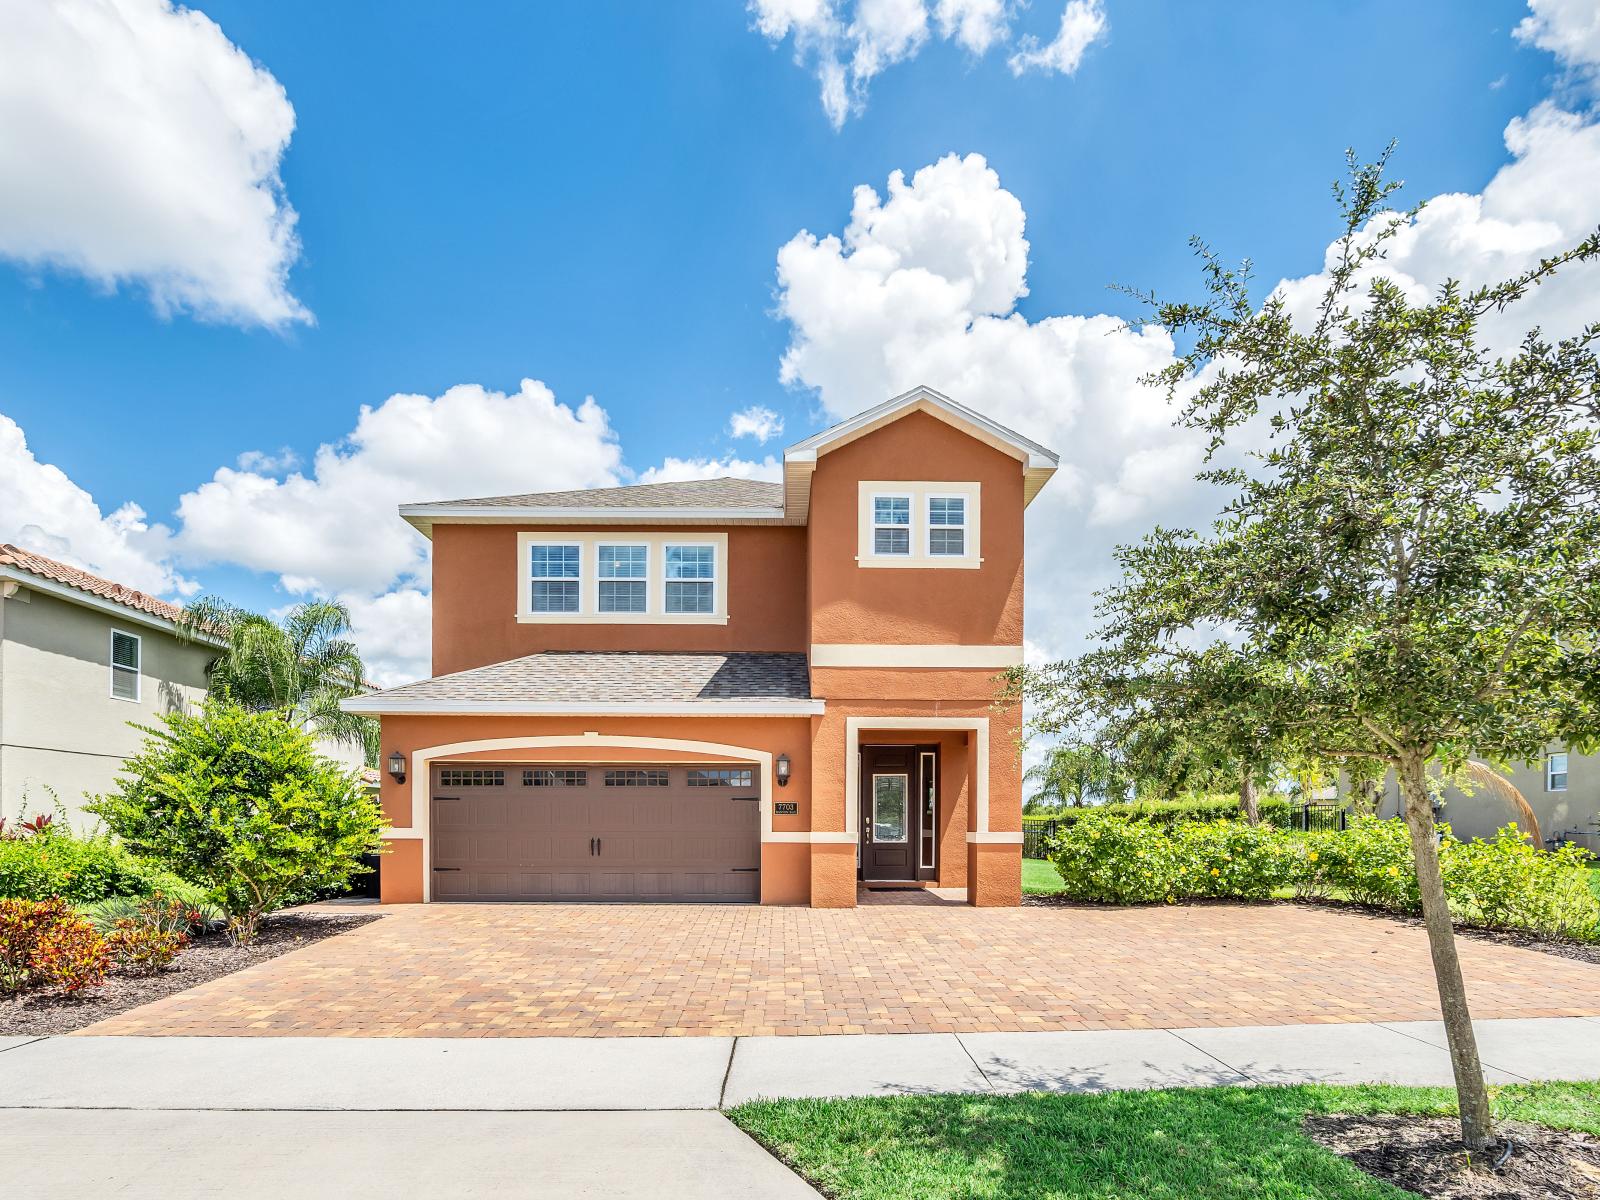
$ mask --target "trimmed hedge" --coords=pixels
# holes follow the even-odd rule
[[[1122,802],[1090,807],[1063,807],[1047,814],[1039,813],[1024,815],[1023,822],[1055,822],[1064,827],[1095,814],[1140,820],[1164,827],[1180,821],[1240,821],[1242,817],[1237,796],[1206,796],[1182,800]],[[1287,827],[1290,817],[1291,802],[1280,797],[1262,797],[1258,804],[1264,822]]]
[[[1301,834],[1265,825],[1251,826],[1235,820],[1214,821],[1133,819],[1107,809],[1090,809],[1049,839],[1049,856],[1064,884],[1063,895],[1079,900],[1121,904],[1167,902],[1199,898],[1266,899],[1285,887],[1307,897],[1341,896],[1390,911],[1416,913],[1421,907],[1408,833],[1402,821],[1357,817],[1346,830]],[[1587,852],[1570,845],[1550,853],[1533,847],[1513,824],[1505,826],[1491,839],[1460,842],[1442,825],[1441,867],[1452,912],[1465,924],[1496,929],[1517,929],[1589,940],[1600,938],[1600,899],[1587,887]]]

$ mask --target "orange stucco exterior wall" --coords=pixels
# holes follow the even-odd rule
[[[1019,461],[926,414],[914,412],[820,457],[812,479],[808,550],[811,644],[908,644],[1021,645],[1023,616],[1023,481]],[[981,489],[981,569],[885,569],[858,567],[860,482],[865,480],[977,482]]]
[[[520,624],[517,619],[520,562],[516,537],[536,526],[438,524],[433,527],[432,667],[435,676],[548,650],[729,651],[802,651],[806,650],[805,571],[806,528],[794,526],[731,526],[719,531],[728,533],[728,620],[726,624]],[[551,536],[617,528],[601,526],[563,526]],[[662,528],[628,527],[630,534],[664,532]]]
[[[534,527],[436,524],[433,530],[433,669],[442,675],[545,650],[730,651],[808,651],[813,644],[1021,646],[1023,628],[1023,479],[1019,461],[925,413],[914,412],[820,456],[813,476],[808,526],[728,526],[727,624],[524,624],[517,621],[519,575],[518,534]],[[791,757],[792,782],[770,798],[796,802],[798,814],[772,818],[776,833],[854,835],[847,825],[846,720],[865,717],[859,743],[937,743],[941,758],[937,885],[965,889],[975,904],[1016,904],[1020,898],[1020,845],[967,840],[977,823],[977,757],[972,734],[959,730],[871,729],[873,716],[988,719],[988,833],[1015,833],[1021,829],[1020,705],[1002,702],[995,669],[812,667],[811,694],[827,703],[825,714],[808,718],[694,718],[385,716],[382,755],[462,742],[544,736],[571,738],[572,745],[452,753],[448,758],[502,761],[710,761],[713,755],[583,746],[585,732],[719,743]],[[980,490],[980,568],[864,568],[858,565],[860,482],[866,480],[978,483]],[[851,841],[765,841],[762,847],[762,903],[850,906],[856,902],[857,848]],[[382,894],[386,903],[421,899],[423,862],[420,839],[395,838],[383,863]],[[426,814],[412,814],[412,787],[385,776],[381,793],[385,814],[401,830],[426,824]],[[560,528],[569,534],[617,527],[585,526]]]

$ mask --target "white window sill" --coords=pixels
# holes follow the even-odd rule
[[[586,614],[578,613],[523,613],[517,615],[516,622],[522,624],[586,625],[726,625],[729,619],[726,614],[673,614],[627,613]]]
[[[867,568],[916,569],[980,569],[984,559],[967,557],[909,556],[857,556],[858,567]]]

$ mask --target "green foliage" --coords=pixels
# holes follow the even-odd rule
[[[101,984],[110,966],[110,952],[105,939],[58,897],[41,901],[10,898],[0,899],[0,991],[18,992],[26,989],[45,988],[70,993]]]
[[[1024,782],[1036,785],[1036,789],[1027,801],[1028,808],[1052,810],[1067,806],[1080,806],[1127,793],[1128,785],[1111,756],[1095,744],[1072,741],[1052,748],[1044,760],[1025,772]]]
[[[1420,896],[1408,832],[1403,821],[1354,817],[1346,830],[1302,834],[1236,820],[1180,820],[1161,824],[1101,810],[1089,810],[1048,841],[1049,858],[1063,882],[1058,894],[1085,901],[1124,904],[1215,898],[1264,900],[1289,887],[1305,897],[1336,897],[1398,913],[1419,912]],[[1575,846],[1548,853],[1531,846],[1512,824],[1493,839],[1462,843],[1442,827],[1441,859],[1450,911],[1462,924],[1587,939],[1600,938],[1600,899],[1589,888],[1588,854]]]
[[[210,694],[254,711],[275,712],[324,736],[363,747],[368,766],[377,766],[378,726],[374,719],[342,711],[340,701],[362,694],[366,673],[357,648],[349,639],[350,615],[345,605],[324,599],[294,606],[279,620],[245,610],[215,597],[202,597],[186,607],[178,625],[181,635],[191,638],[219,638],[226,644],[207,670]]]
[[[1351,819],[1345,831],[1328,831],[1307,835],[1307,870],[1299,882],[1303,895],[1342,895],[1358,903],[1409,913],[1420,910],[1420,898],[1411,844],[1405,822],[1360,816]]]
[[[379,809],[354,776],[317,754],[309,737],[276,712],[253,712],[213,698],[196,717],[182,713],[164,714],[162,729],[148,729],[143,749],[127,762],[117,790],[88,806],[129,846],[168,865],[177,875],[206,887],[210,898],[226,912],[240,941],[250,940],[261,917],[298,891],[340,888],[361,870],[360,856],[378,851],[382,823]]]
[[[93,904],[80,906],[79,912],[98,930],[108,936],[124,922],[153,927],[164,931],[188,934],[217,931],[225,927],[227,919],[221,909],[205,900],[198,889],[186,885],[183,896],[158,889],[145,897],[111,897]]]
[[[80,838],[52,827],[50,831],[32,837],[0,839],[0,897],[37,900],[59,897],[73,904],[86,904],[117,896],[140,896],[153,890],[161,880],[161,872],[106,836]]]
[[[1589,852],[1569,843],[1550,853],[1534,847],[1514,823],[1508,823],[1491,839],[1446,843],[1442,855],[1442,869],[1452,909],[1465,922],[1493,929],[1526,929],[1579,938],[1594,938],[1600,931],[1600,900],[1588,887]]]
[[[1166,825],[1181,821],[1203,821],[1236,820],[1242,817],[1237,796],[1199,796],[1176,800],[1144,800],[1098,806],[1091,809],[1065,809],[1047,814],[1027,815],[1023,819],[1055,822],[1058,826],[1070,824],[1089,814],[1107,814],[1144,820],[1154,824]],[[1289,819],[1291,806],[1289,801],[1277,797],[1261,799],[1259,807],[1263,820],[1272,824],[1285,825]]]
[[[154,923],[146,923],[130,918],[121,918],[105,939],[113,962],[120,973],[138,976],[158,974],[169,966],[189,943],[188,933]]]

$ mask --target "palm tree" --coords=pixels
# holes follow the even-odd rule
[[[178,622],[179,635],[187,640],[221,644],[219,654],[206,666],[210,692],[252,711],[276,711],[294,723],[334,741],[362,745],[368,765],[375,765],[378,751],[378,727],[373,719],[342,711],[340,701],[365,692],[365,670],[356,645],[347,637],[351,627],[349,610],[337,601],[317,600],[293,606],[279,621],[207,595],[186,606]]]
[[[1038,784],[1038,788],[1028,799],[1029,806],[1053,808],[1071,805],[1079,808],[1094,798],[1113,798],[1124,786],[1116,765],[1108,754],[1094,745],[1073,742],[1053,748],[1045,760],[1025,772],[1025,780]]]

